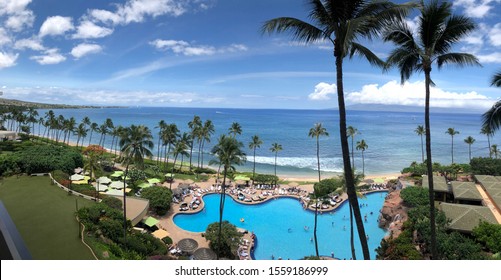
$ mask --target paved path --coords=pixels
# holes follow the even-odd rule
[[[501,225],[501,214],[497,209],[494,204],[489,197],[481,185],[477,184],[476,185],[476,186],[478,190],[482,197],[485,204],[492,212],[499,224],[500,223]]]

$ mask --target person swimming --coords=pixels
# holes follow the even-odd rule
[[[304,230],[307,231],[309,230],[309,227],[308,226],[304,226]]]

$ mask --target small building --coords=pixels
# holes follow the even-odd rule
[[[17,139],[17,132],[13,131],[6,131],[0,130],[0,140],[4,141],[2,140],[6,139],[9,140],[13,140]]]
[[[453,200],[453,196],[452,191],[449,185],[446,180],[446,178],[442,176],[438,176],[434,175],[433,178],[433,187],[435,198],[435,200],[439,201],[448,202],[452,202]],[[428,187],[428,176],[423,174],[422,179],[422,186],[424,187]]]
[[[485,221],[494,224],[498,224],[496,219],[492,212],[488,207],[484,206],[469,205],[461,204],[456,204],[448,203],[442,202],[444,203],[440,203],[440,210],[444,212],[446,217],[450,222],[448,226],[449,229],[458,231],[464,233],[470,234],[475,227],[479,225],[481,221]]]
[[[126,197],[126,216],[131,222],[132,226],[134,226],[141,222],[142,220],[146,215],[148,211],[149,207],[149,200],[141,198],[133,197]],[[121,196],[109,195],[119,199],[123,202],[123,196]]]
[[[481,206],[483,199],[474,182],[467,182],[451,181],[451,185],[455,203],[462,204],[476,205]]]

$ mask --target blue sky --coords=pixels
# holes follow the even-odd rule
[[[320,42],[311,46],[298,45],[285,35],[262,35],[259,30],[264,21],[281,16],[289,16],[306,19],[305,1],[299,0],[121,0],[101,1],[77,0],[0,0],[0,88],[5,98],[39,102],[90,105],[263,108],[319,109],[337,107],[334,60],[331,45]],[[434,106],[486,110],[501,96],[501,89],[489,87],[489,78],[501,68],[501,0],[455,0],[454,11],[473,17],[478,26],[477,30],[457,45],[457,51],[473,52],[479,59],[483,67],[433,69],[432,77],[437,86],[432,93]],[[424,75],[414,75],[406,85],[400,86],[399,73],[394,70],[384,74],[361,59],[345,60],[344,72],[346,100],[348,104],[362,104],[423,105]],[[393,46],[379,40],[365,44],[384,59]],[[417,21],[413,14],[408,20],[411,26]]]

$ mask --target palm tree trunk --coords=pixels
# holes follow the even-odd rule
[[[157,149],[157,164],[158,166],[161,157],[160,152],[161,144],[160,146],[161,136],[159,133],[159,138],[157,146],[158,146]]]
[[[126,207],[126,180],[128,173],[129,163],[127,163],[126,168],[124,175],[124,180],[123,199],[123,203],[124,209],[123,217],[124,235],[124,246],[127,247],[126,237],[127,227]]]
[[[224,172],[222,185],[221,190],[220,199],[219,218],[218,237],[217,259],[218,261],[221,254],[221,246],[222,230],[222,226],[225,197],[225,182],[227,174],[227,168],[225,165],[224,168],[223,172]]]
[[[492,158],[491,146],[490,141],[490,136],[487,134],[488,145],[489,157]]]
[[[203,158],[204,156],[204,151],[205,139],[202,140],[201,155],[201,168],[204,168]]]
[[[422,156],[422,161],[424,164],[424,148],[423,141],[423,137],[421,134],[421,142]]]
[[[363,169],[362,174],[365,178],[365,161],[364,156],[364,152],[362,149],[362,157]]]
[[[471,144],[469,144],[469,160],[471,163]]]
[[[352,163],[352,170],[356,169],[355,168],[354,163],[354,135],[352,135],[351,138],[351,155],[352,159],[351,157]]]
[[[317,152],[316,150],[317,154],[317,163],[318,173],[319,183],[321,180],[321,173],[320,168],[319,151],[319,138],[317,135],[316,139],[317,141],[316,145],[317,143]]]
[[[192,169],[192,155],[194,140],[191,141],[190,153],[190,157],[189,168],[190,173]]]
[[[344,98],[342,67],[342,58],[337,54],[336,59],[337,88],[340,125],[340,134],[343,159],[344,173],[347,192],[349,202],[353,209],[353,214],[354,214],[364,259],[368,260],[370,259],[370,255],[368,246],[364,227],[354,184],[354,175],[350,163],[350,158],[346,126],[346,112]],[[340,52],[338,51],[340,47],[336,46],[335,54]]]
[[[356,254],[354,242],[354,235],[353,218],[353,207],[350,205],[349,209],[350,213],[350,241],[352,257],[353,260],[356,260]]]
[[[454,162],[454,138],[452,137],[454,137],[452,134],[451,139],[451,164],[455,163]]]
[[[176,154],[174,161],[172,169],[171,176],[170,184],[169,186],[170,190],[172,190],[171,186],[172,186],[173,177],[174,173],[174,169],[177,158],[177,156]]]
[[[92,144],[91,143],[93,131],[91,128],[91,132],[89,138],[89,144],[88,145]]]
[[[317,226],[318,208],[318,201],[316,201],[315,204],[315,211],[314,228],[314,238],[315,246],[316,256],[319,257],[318,241],[317,238]]]
[[[254,186],[255,171],[256,159],[255,161],[256,153],[256,147],[254,147],[253,156],[254,156],[253,169],[253,174],[252,183]]]
[[[431,251],[432,255],[432,259],[437,259],[436,237],[435,214],[433,183],[433,170],[432,165],[431,142],[430,119],[430,82],[431,80],[430,75],[431,69],[429,70],[425,70],[425,85],[426,89],[425,106],[425,115],[426,143],[427,165],[428,184],[429,189],[430,225]]]

